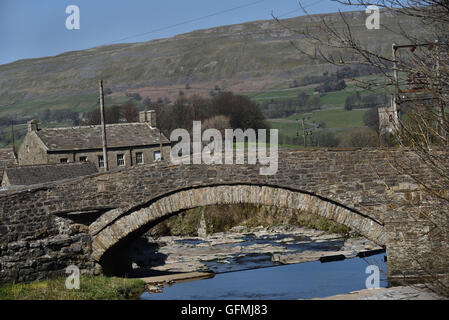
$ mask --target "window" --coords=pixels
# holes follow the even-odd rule
[[[141,152],[137,152],[136,155],[136,164],[143,164],[143,153]]]
[[[87,162],[87,156],[80,156],[79,159],[80,162]]]
[[[68,163],[68,158],[61,158],[60,161],[60,163]]]
[[[161,160],[161,156],[160,151],[156,151],[153,153],[153,157],[154,161],[159,161]]]
[[[104,168],[105,164],[104,165],[104,160],[102,155],[99,155],[98,158],[98,164],[99,168]]]
[[[120,166],[124,166],[125,164],[124,154],[118,154],[117,157],[117,165]]]

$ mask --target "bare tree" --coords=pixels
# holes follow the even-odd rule
[[[126,122],[137,122],[138,118],[139,109],[130,101],[121,106],[121,111],[122,115]]]
[[[375,67],[382,76],[381,80],[372,81],[356,79],[359,87],[366,90],[381,89],[392,97],[390,106],[390,126],[394,129],[390,138],[383,141],[385,147],[389,147],[392,162],[399,175],[405,175],[419,187],[420,197],[418,202],[415,198],[410,199],[410,215],[416,215],[416,219],[425,219],[429,227],[427,235],[432,248],[433,261],[430,265],[421,258],[420,249],[415,248],[412,254],[417,263],[427,275],[433,289],[449,297],[449,284],[447,279],[449,256],[449,151],[448,131],[449,89],[449,0],[335,0],[341,4],[364,10],[369,6],[376,6],[380,8],[380,16],[395,15],[397,22],[396,26],[381,24],[380,27],[397,34],[401,42],[394,44],[371,43],[366,39],[360,39],[360,21],[349,21],[350,14],[340,13],[337,20],[324,16],[317,16],[309,21],[315,21],[300,29],[286,21],[274,18],[281,26],[309,41],[307,46],[301,46],[292,39],[291,44],[301,53],[321,62],[337,66],[356,64],[362,64]],[[429,173],[429,179],[418,179],[416,174],[417,160],[425,166],[419,169]],[[409,157],[405,159],[397,156],[397,146],[408,150]],[[412,19],[415,29],[405,28],[401,20]],[[307,10],[299,3],[307,16]],[[446,277],[440,275],[446,272]]]

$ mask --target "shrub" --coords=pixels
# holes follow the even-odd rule
[[[368,128],[355,128],[349,132],[344,135],[341,140],[340,147],[375,147],[379,146],[379,140],[377,136],[373,131]]]

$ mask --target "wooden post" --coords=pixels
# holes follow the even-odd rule
[[[104,165],[105,171],[108,171],[108,164],[107,143],[106,131],[105,118],[104,102],[103,85],[103,80],[99,80],[100,98],[100,105],[101,121],[102,135],[103,155]]]

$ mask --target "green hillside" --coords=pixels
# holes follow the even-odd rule
[[[52,57],[22,60],[0,66],[0,115],[33,115],[46,108],[55,109],[70,109],[81,112],[91,109],[96,103],[97,79],[104,79],[105,86],[112,89],[114,99],[120,100],[127,91],[139,92],[143,98],[148,96],[153,100],[162,97],[176,98],[178,91],[188,84],[193,88],[185,94],[198,93],[207,96],[214,85],[219,84],[221,89],[238,93],[245,92],[257,101],[268,99],[282,99],[296,96],[295,90],[285,90],[292,79],[300,80],[309,75],[320,75],[324,72],[335,72],[336,67],[300,54],[289,42],[294,41],[296,46],[305,47],[306,43],[301,35],[287,30],[271,19],[196,31],[169,38],[138,43],[111,45],[80,51],[68,52]],[[390,53],[392,42],[401,42],[401,38],[385,28],[378,30],[366,30],[364,12],[348,12],[343,14],[353,28],[354,34],[363,43],[377,46],[379,50]],[[338,13],[282,20],[284,25],[297,30],[317,26],[321,17],[333,22],[340,30],[344,25]],[[417,25],[413,19],[391,13],[383,15],[382,23],[393,29],[400,22],[403,28],[416,29]],[[324,104],[343,103],[346,93],[324,96]]]

